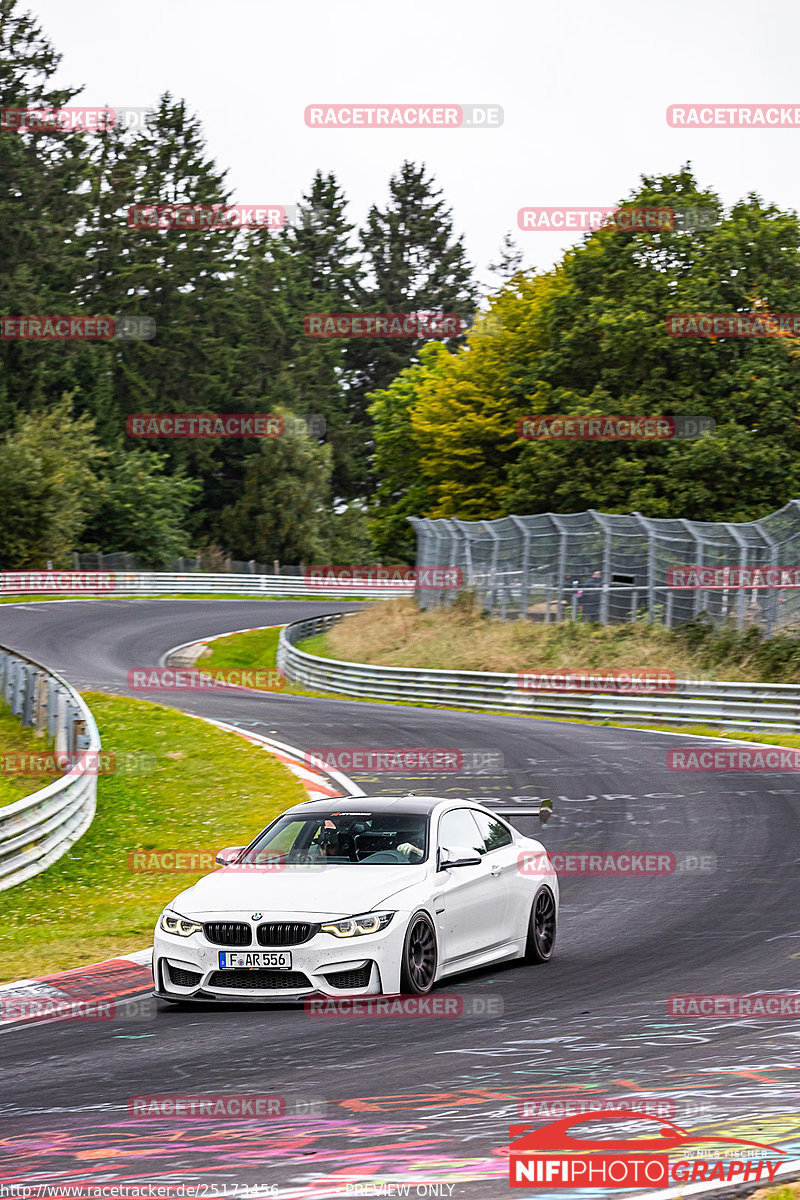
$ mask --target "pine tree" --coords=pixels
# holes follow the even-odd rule
[[[524,258],[522,250],[517,246],[510,231],[506,231],[500,249],[499,257],[497,263],[488,263],[488,270],[499,277],[504,283],[521,271]]]
[[[73,291],[81,270],[81,253],[76,234],[81,222],[87,219],[89,202],[86,188],[88,143],[104,134],[41,129],[0,130],[0,311],[5,315],[75,314]],[[0,105],[4,108],[47,108],[68,106],[77,94],[75,89],[56,88],[53,80],[61,60],[31,14],[20,12],[17,0],[0,0]],[[92,360],[92,348],[87,345],[3,340],[0,344],[0,431],[9,431],[19,410],[28,410],[73,389],[83,361]]]
[[[390,199],[385,209],[372,206],[360,238],[370,279],[358,306],[369,312],[415,313],[424,312],[448,312],[467,316],[475,310],[477,293],[462,237],[454,237],[452,215],[424,167],[405,161],[399,173],[390,180]],[[373,338],[353,342],[347,354],[354,374],[354,406],[363,405],[365,397],[373,390],[387,387],[393,378],[413,360],[425,338]]]
[[[334,454],[333,493],[348,498],[363,491],[366,466],[358,451],[364,435],[352,427],[344,382],[344,345],[340,340],[312,338],[305,331],[304,318],[315,312],[339,312],[351,309],[358,294],[361,270],[351,237],[354,227],[345,217],[346,200],[333,175],[317,173],[298,207],[297,218],[281,237],[256,235],[250,239],[243,266],[243,292],[245,298],[246,330],[238,370],[259,412],[284,406],[299,414],[321,417]]]

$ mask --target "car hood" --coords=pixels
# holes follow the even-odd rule
[[[205,877],[177,896],[170,906],[186,917],[246,911],[258,911],[268,915],[278,913],[313,913],[348,916],[372,910],[396,893],[424,880],[427,870],[425,865],[340,865],[331,866],[292,866],[279,871],[257,869],[250,871],[235,867],[225,868]]]

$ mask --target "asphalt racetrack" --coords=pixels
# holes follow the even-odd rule
[[[241,1195],[246,1187],[289,1198],[394,1194],[387,1183],[410,1183],[408,1194],[508,1198],[507,1153],[510,1123],[544,1123],[542,1107],[579,1095],[612,1099],[645,1093],[685,1129],[770,1143],[800,1159],[800,1033],[795,1019],[693,1018],[668,1016],[669,996],[794,991],[800,964],[798,789],[792,774],[679,774],[666,769],[666,750],[689,743],[685,738],[617,728],[265,693],[182,693],[153,695],[155,700],[271,736],[301,749],[313,746],[444,747],[501,752],[504,766],[485,774],[353,778],[369,794],[415,791],[523,806],[551,796],[556,813],[541,835],[535,816],[520,816],[516,824],[555,851],[659,851],[713,855],[714,868],[649,877],[562,875],[561,921],[555,957],[544,967],[488,969],[439,985],[443,993],[484,1000],[491,1015],[441,1019],[311,1019],[298,1007],[235,1006],[181,1011],[159,1001],[154,1019],[134,1023],[58,1021],[8,1027],[0,1035],[2,1176],[60,1182],[146,1181],[197,1184],[206,1198]],[[281,623],[353,606],[338,602],[118,599],[0,606],[0,642],[46,663],[79,687],[125,694],[129,668],[155,665],[170,647],[228,630]],[[293,1112],[269,1120],[135,1119],[127,1115],[129,1097],[156,1093],[268,1093],[296,1101]]]

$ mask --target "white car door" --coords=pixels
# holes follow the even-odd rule
[[[520,937],[520,931],[527,929],[532,899],[529,881],[520,874],[518,863],[519,851],[512,831],[501,819],[492,814],[474,811],[472,812],[484,841],[486,856],[491,872],[502,880],[504,886],[505,904],[503,935],[508,940]]]
[[[437,837],[437,850],[470,849],[481,855],[481,862],[473,866],[447,868],[435,874],[435,905],[442,962],[451,964],[502,942],[504,935],[507,885],[500,870],[494,869],[485,850],[484,839],[470,810],[463,808],[454,808],[441,815]]]

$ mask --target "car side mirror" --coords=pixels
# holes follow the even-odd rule
[[[237,847],[229,847],[219,850],[215,857],[216,864],[223,866],[227,866],[237,859],[244,849],[243,845]]]
[[[481,857],[473,848],[456,846],[451,848],[440,847],[438,854],[438,870],[443,870],[453,868],[480,865]]]
[[[551,799],[545,799],[541,801],[538,815],[541,824],[546,824],[552,815],[553,811],[553,803]]]

